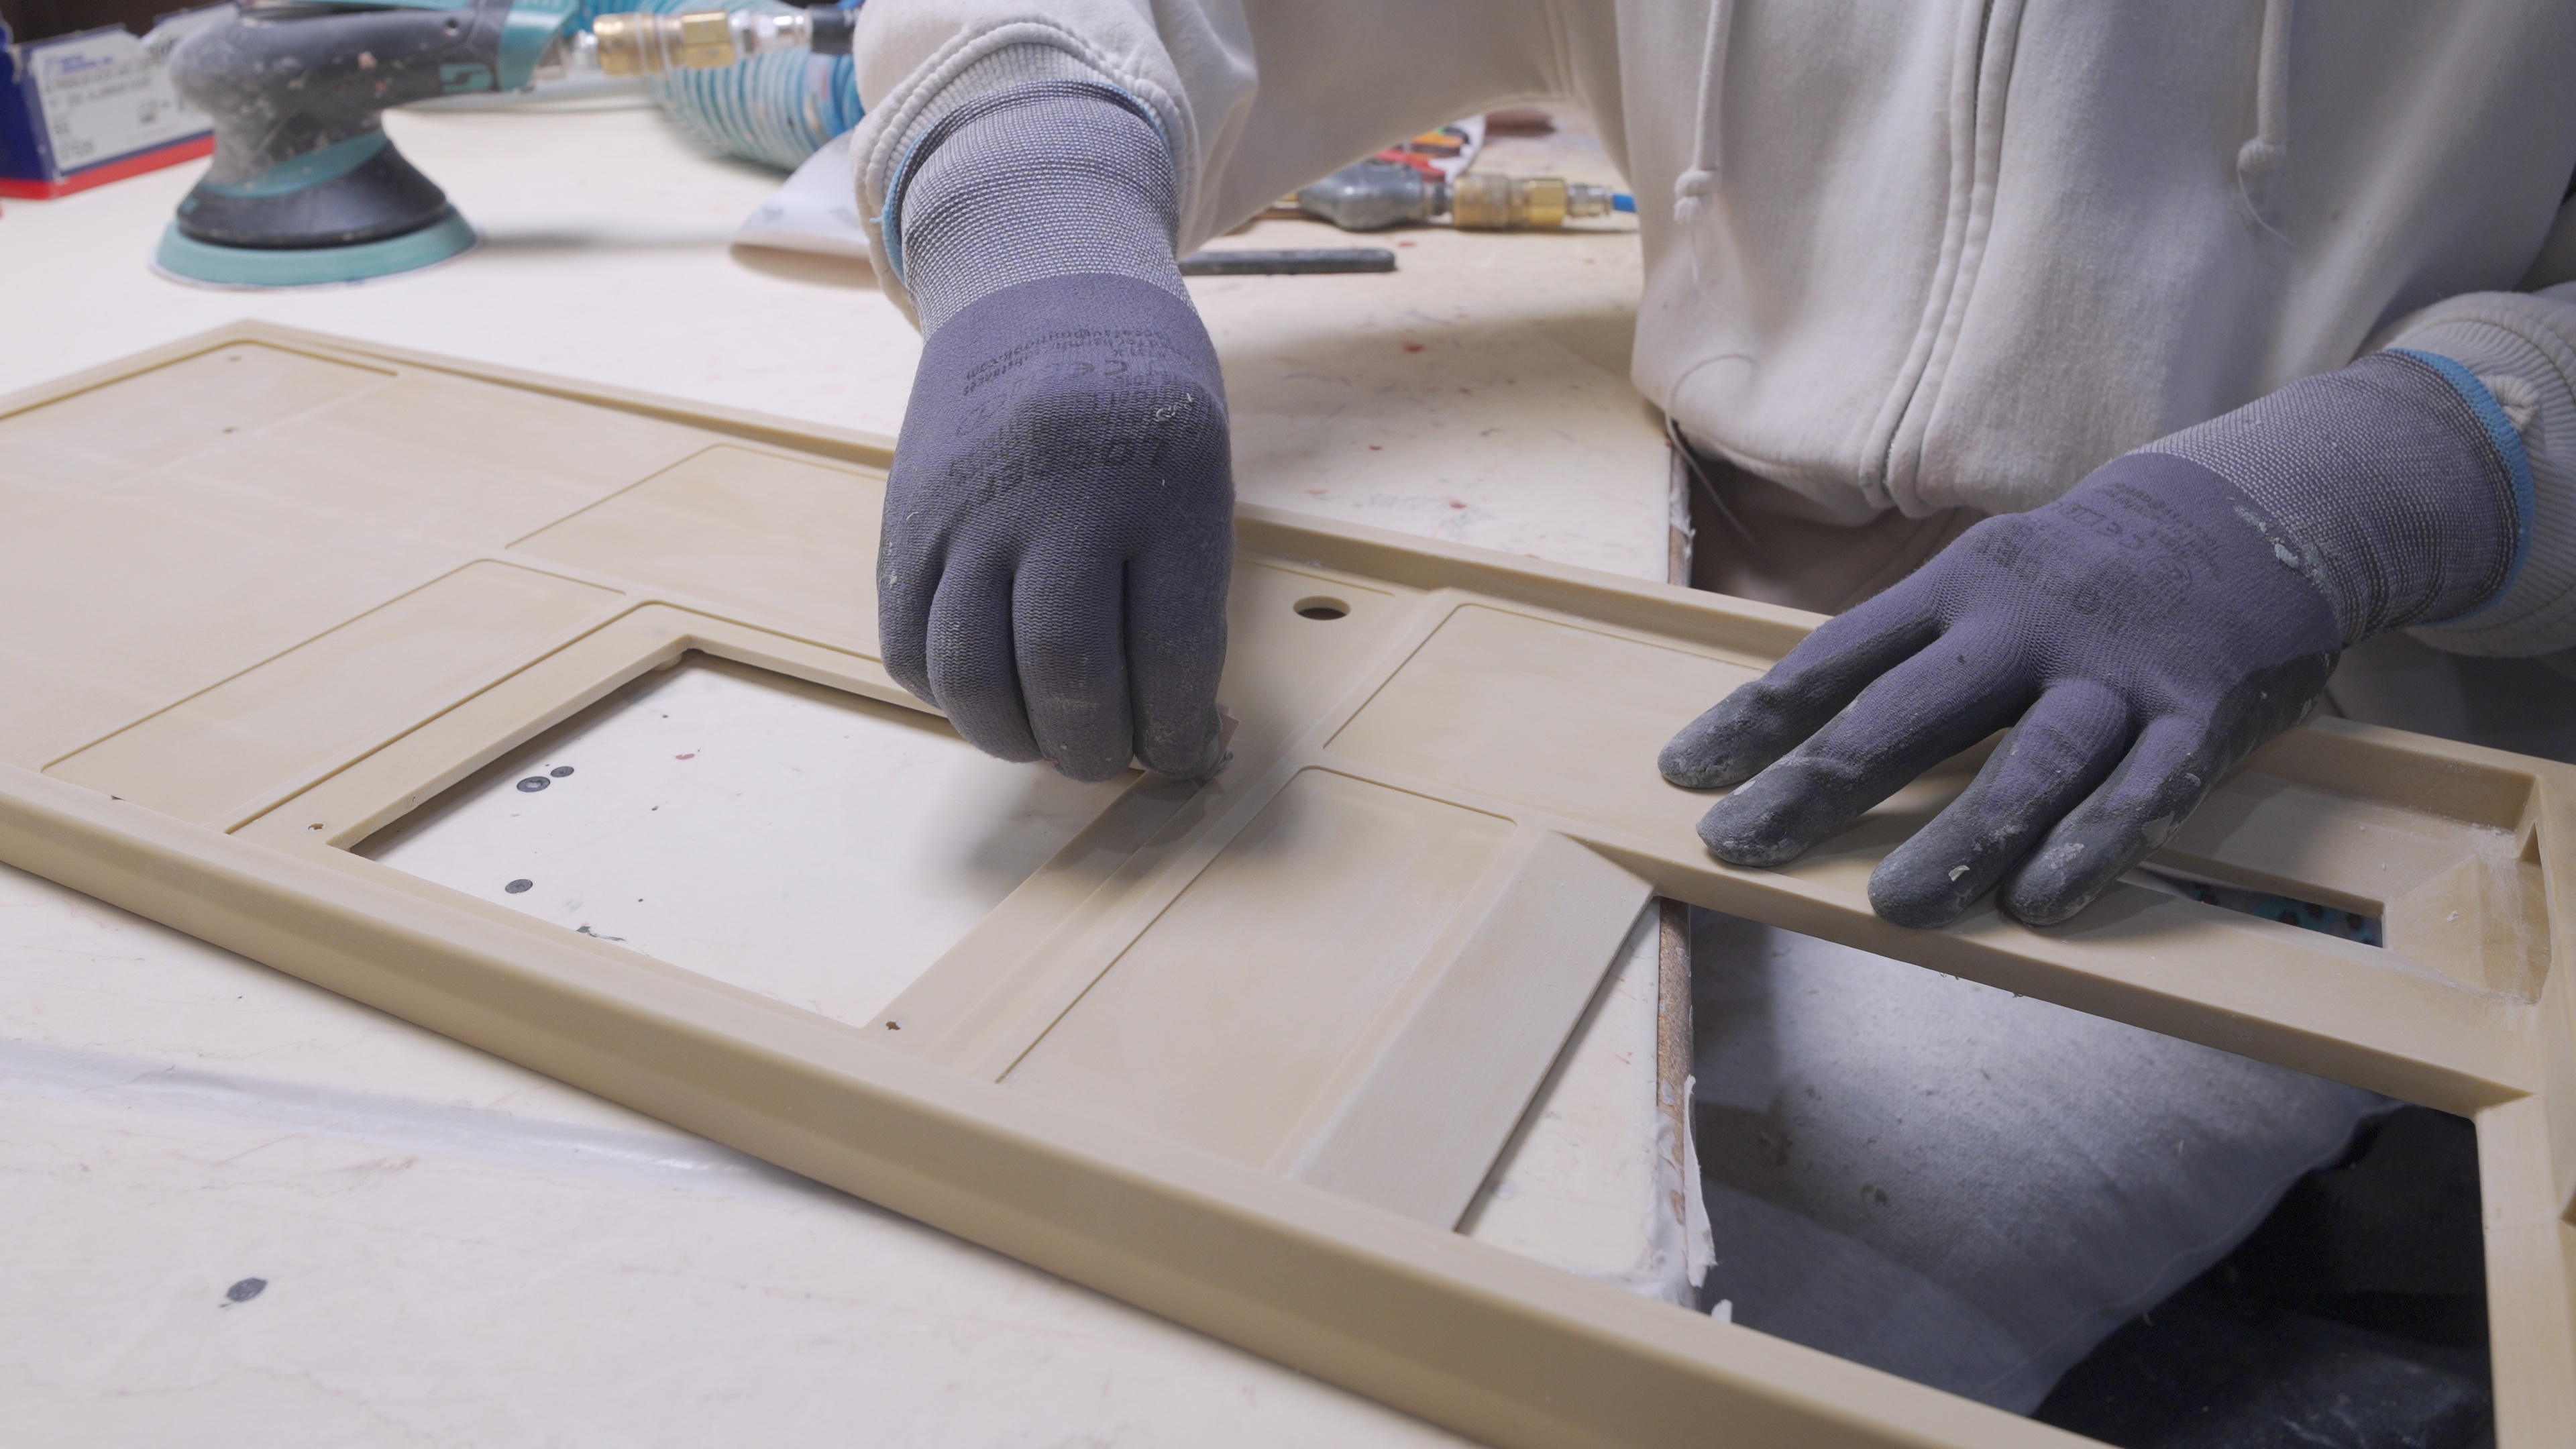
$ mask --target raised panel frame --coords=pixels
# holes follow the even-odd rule
[[[641,673],[703,652],[906,706],[863,632],[491,545],[456,561],[539,568],[618,597],[590,617],[461,673],[434,708],[326,754],[202,820],[43,773],[136,721],[43,760],[0,764],[0,859],[1469,1434],[1502,1444],[1697,1444],[1720,1424],[1744,1443],[2012,1445],[2075,1441],[2055,1430],[1511,1256],[1448,1229],[1589,991],[1567,955],[1607,931],[1602,966],[1650,893],[1729,911],[2477,1118],[2501,1444],[2561,1444],[2576,1431],[2576,1019],[2567,973],[2576,770],[2331,720],[2292,732],[2253,759],[2166,848],[2177,869],[2382,913],[2389,946],[2370,949],[2125,886],[2064,927],[2033,931],[1983,908],[1943,932],[1902,932],[1869,914],[1863,885],[1875,859],[1966,780],[1955,761],[1790,869],[1740,872],[1711,860],[1689,828],[1707,801],[1653,777],[1653,747],[1684,718],[1795,644],[1812,616],[1246,507],[1230,701],[1247,719],[1230,768],[1198,789],[1143,778],[875,1022],[840,1023],[415,880],[350,852],[388,822]],[[1245,1161],[1011,1086],[1008,1076],[1294,781],[1318,774],[1508,822],[1507,845],[1445,905],[1437,941],[1361,1043],[1341,1042],[1294,1134]],[[246,323],[0,402],[0,424],[232,344],[429,381],[449,407],[504,394],[519,432],[556,404],[597,430],[682,428],[787,460],[881,474],[888,441]],[[1430,1133],[1389,1108],[1426,1082],[1490,1116],[1436,1172],[1416,1160]],[[1307,624],[1294,606],[1319,595],[1348,605],[1341,620]]]

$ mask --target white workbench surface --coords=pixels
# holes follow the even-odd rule
[[[14,1442],[255,1444],[832,1442],[954,1444],[1418,1444],[1448,1437],[1351,1396],[14,871],[0,870],[0,1232],[11,1245],[0,1309],[0,1393]],[[487,233],[485,248],[432,274],[293,295],[193,291],[150,276],[143,260],[195,166],[0,215],[0,394],[243,316],[892,434],[920,344],[859,265],[727,250],[726,238],[777,179],[694,154],[647,111],[397,114],[395,138]],[[1227,367],[1242,497],[1649,578],[1666,567],[1666,473],[1658,424],[1623,379],[1639,271],[1633,234],[1483,237],[1408,233],[1396,277],[1214,279],[1194,285]],[[1607,1082],[1636,1082],[1635,1053],[1652,1055],[1652,971],[1609,992],[1585,1049]],[[1614,1176],[1620,1165],[1585,1158],[1620,1131],[1557,1123],[1557,1160],[1513,1169],[1534,1187]],[[1491,1203],[1480,1237],[1547,1236],[1546,1204]],[[1273,222],[1226,245],[1349,245],[1358,238]],[[270,1286],[238,1304],[224,1290],[251,1277]]]

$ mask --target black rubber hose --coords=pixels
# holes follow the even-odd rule
[[[819,4],[808,11],[810,30],[809,48],[813,54],[825,56],[851,55],[857,12]]]

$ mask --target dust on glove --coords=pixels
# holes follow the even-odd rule
[[[976,300],[944,322],[927,340],[889,478],[877,580],[884,663],[898,683],[941,708],[970,743],[1005,760],[1047,760],[1075,780],[1106,780],[1136,759],[1163,775],[1196,779],[1220,763],[1215,693],[1224,658],[1233,497],[1225,400],[1212,344],[1189,306],[1150,283],[1113,275],[1079,275],[1024,282]]]
[[[1698,832],[1726,863],[1765,868],[1792,860],[1945,758],[2011,727],[1964,793],[1880,863],[1869,884],[1873,908],[1899,926],[1944,926],[2000,884],[2004,909],[2032,925],[2066,921],[2152,852],[2251,751],[2312,711],[2343,648],[2382,629],[2461,616],[2498,596],[2511,580],[2528,514],[2528,467],[2483,386],[2445,358],[2382,352],[2104,466],[2053,505],[1981,522],[1899,585],[1819,628],[1762,678],[1740,688],[1673,737],[1658,762],[1667,780],[1689,788],[1737,787],[1705,814]]]

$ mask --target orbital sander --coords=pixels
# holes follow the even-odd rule
[[[805,47],[827,54],[848,52],[855,15],[852,11],[758,9],[600,15],[583,25],[581,0],[241,0],[235,13],[188,36],[171,56],[173,80],[181,96],[210,117],[216,141],[211,168],[181,203],[154,256],[156,269],[181,280],[221,286],[280,287],[351,282],[426,267],[472,248],[478,236],[442,191],[397,151],[380,124],[385,109],[440,97],[521,90],[579,69],[639,77],[729,65],[754,54]]]

